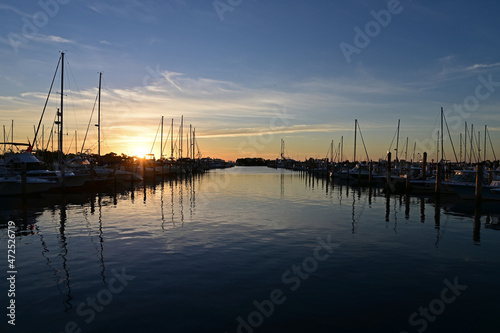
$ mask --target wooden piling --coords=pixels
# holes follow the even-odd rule
[[[406,193],[409,193],[411,188],[410,181],[410,175],[411,165],[408,161],[406,164],[406,176],[405,185]]]
[[[373,180],[373,161],[370,160],[368,168],[369,168],[369,180],[368,178],[369,185],[371,185]]]
[[[389,191],[390,191],[391,177],[390,179],[391,173],[391,153],[390,150],[387,154],[387,158],[386,173],[386,186]]]
[[[482,197],[483,174],[483,165],[482,163],[478,163],[476,166],[476,177],[475,192],[475,196],[476,200],[480,200]]]
[[[437,163],[436,166],[436,176],[435,187],[435,191],[436,195],[440,195],[441,187],[441,181],[442,165],[439,163]]]
[[[145,159],[143,159],[142,162],[142,166],[143,180],[145,183],[146,179],[146,166]]]
[[[422,170],[422,178],[425,179],[426,179],[427,163],[427,152],[425,152],[423,153]]]

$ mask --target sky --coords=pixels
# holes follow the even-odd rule
[[[160,121],[164,115],[164,138],[170,138],[172,118],[174,122],[175,155],[179,155],[181,115],[184,120],[184,157],[190,124],[195,130],[196,150],[201,156],[231,160],[243,157],[279,158],[283,138],[286,157],[297,159],[329,157],[333,140],[333,158],[338,160],[342,141],[343,159],[354,159],[355,119],[359,125],[356,138],[356,160],[385,158],[388,150],[402,158],[418,159],[425,150],[431,159],[440,158],[440,111],[443,107],[448,129],[444,124],[443,155],[448,161],[463,158],[467,125],[467,153],[471,152],[471,132],[474,157],[484,154],[484,132],[487,124],[486,159],[494,159],[492,148],[498,148],[500,143],[500,3],[493,1],[358,0],[316,1],[280,0],[273,1],[243,0],[192,1],[188,0],[140,1],[66,0],[15,1],[0,1],[0,124],[10,136],[14,120],[14,142],[34,141],[34,125],[38,125],[61,52],[65,52],[64,98],[64,152],[82,151],[83,138],[87,135],[84,151],[97,153],[97,111],[92,112],[98,89],[99,72],[102,72],[101,107],[102,153],[115,152],[129,155],[160,154]],[[60,79],[58,75],[42,121],[45,146],[60,103]],[[169,157],[171,144],[167,139],[163,154]],[[400,119],[399,140],[395,137]]]

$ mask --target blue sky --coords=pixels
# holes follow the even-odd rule
[[[500,23],[497,18],[500,5],[493,1],[372,1],[354,0],[332,1],[267,1],[245,0],[195,1],[111,1],[45,0],[37,1],[5,1],[0,4],[0,122],[8,131],[13,118],[15,142],[33,139],[33,125],[38,123],[60,52],[65,51],[67,64],[65,116],[67,132],[65,150],[74,150],[74,131],[81,139],[85,132],[97,91],[98,72],[103,71],[102,122],[104,152],[141,154],[151,149],[161,116],[165,116],[165,132],[169,131],[170,119],[174,118],[176,135],[183,114],[187,128],[191,123],[195,128],[202,155],[230,159],[248,156],[278,157],[280,150],[280,138],[284,138],[288,157],[326,157],[332,139],[336,150],[343,135],[345,158],[353,159],[354,119],[358,119],[370,159],[382,158],[390,147],[400,118],[400,153],[408,137],[408,155],[427,151],[435,159],[440,107],[444,108],[457,155],[460,135],[464,133],[465,122],[483,135],[487,124],[494,147],[500,143]],[[53,94],[43,124],[51,128],[57,106],[58,96]],[[94,126],[88,136],[86,148],[96,150],[96,131]],[[449,139],[445,137],[445,154],[448,159],[455,160]],[[359,144],[357,159],[366,159],[363,147]],[[488,141],[487,158],[493,158]],[[152,151],[159,156],[159,145]]]

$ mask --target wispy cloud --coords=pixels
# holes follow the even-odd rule
[[[37,35],[30,36],[26,36],[26,38],[30,39],[30,40],[42,43],[63,43],[76,44],[76,42],[72,40],[67,39],[60,36],[51,35],[35,34]]]
[[[441,70],[437,76],[438,80],[442,81],[446,81],[465,77],[487,69],[490,69],[500,67],[500,62],[492,63],[478,63],[471,65],[467,65],[461,64],[456,56],[452,55],[449,55],[438,59],[438,63],[441,64]]]
[[[0,10],[9,10],[21,16],[26,17],[30,17],[33,15],[28,13],[27,13],[17,8],[7,4],[4,4],[0,3]]]
[[[126,0],[122,1],[107,2],[101,1],[94,1],[86,5],[88,8],[97,13],[103,15],[110,15],[122,18],[139,20],[145,22],[152,22],[158,20],[157,12],[154,3],[143,2],[136,0]]]
[[[496,62],[498,63],[488,64],[475,64],[471,66],[465,68],[465,71],[475,71],[477,70],[491,68],[500,67],[500,62]]]

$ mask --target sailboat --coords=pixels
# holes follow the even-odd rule
[[[60,107],[57,112],[57,120],[55,123],[58,127],[58,161],[55,171],[47,170],[39,160],[31,153],[32,148],[31,144],[26,152],[6,156],[5,161],[5,165],[10,165],[13,169],[18,170],[22,164],[26,164],[27,175],[33,177],[45,179],[57,182],[56,188],[74,188],[83,186],[87,179],[86,175],[77,175],[72,172],[65,171],[65,167],[63,149],[63,134],[64,124],[63,120],[64,112],[64,57],[65,53],[61,51],[61,55],[49,92],[49,96],[52,89],[59,65],[61,65],[61,94]],[[41,124],[47,103],[46,102],[33,142],[36,142],[37,135]]]
[[[79,156],[69,161],[68,166],[73,169],[75,173],[85,175],[87,176],[87,186],[103,186],[114,181],[141,181],[142,177],[138,174],[120,169],[110,168],[104,164],[104,166],[100,165],[93,167],[88,159],[84,156],[83,151],[88,132],[92,121],[93,111],[92,113]],[[102,72],[99,72],[99,79],[97,100],[98,102],[98,120],[96,125],[98,132],[98,155],[97,160],[99,165],[101,158],[101,98],[102,76]]]

